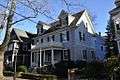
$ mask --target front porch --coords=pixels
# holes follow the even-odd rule
[[[70,53],[69,49],[62,49],[58,48],[60,49],[56,48],[51,48],[49,49],[40,49],[32,51],[31,56],[31,67],[43,67],[48,65],[52,65],[50,64],[54,65],[54,64],[59,62],[63,60],[69,60],[70,58]]]

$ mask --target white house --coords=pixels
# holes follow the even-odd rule
[[[116,8],[112,9],[110,12],[111,17],[114,22],[115,28],[115,35],[116,39],[115,39],[117,42],[119,54],[120,52],[120,0],[115,0],[115,2]]]
[[[94,34],[95,36],[95,31],[91,20],[89,15],[86,10],[84,10],[78,13],[72,15],[63,10],[62,10],[59,16],[58,17],[59,20],[51,23],[49,24],[39,21],[37,25],[37,37],[34,38],[34,45],[32,45],[31,54],[31,67],[41,67],[45,65],[53,64],[53,65],[58,62],[64,60],[70,60],[74,61],[79,60],[88,61],[92,61],[96,59],[96,52],[95,39],[96,41]]]

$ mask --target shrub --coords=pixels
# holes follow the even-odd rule
[[[26,73],[27,71],[27,67],[23,65],[17,67],[17,72],[22,72]]]
[[[41,74],[27,73],[23,73],[21,78],[27,79],[38,80],[57,80],[57,76],[53,75],[49,75]]]
[[[14,74],[14,72],[10,71],[3,71],[3,75],[6,76],[13,76]]]

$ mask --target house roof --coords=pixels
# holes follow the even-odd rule
[[[115,0],[115,4],[117,2],[120,2],[120,0]]]
[[[85,10],[82,11],[72,15],[72,16],[76,17],[75,18],[71,24],[69,25],[71,26],[75,26],[78,21],[84,12]],[[52,32],[59,29],[63,28],[62,26],[61,28],[60,20],[55,22],[59,22],[58,26],[51,26],[51,28],[50,28],[43,33],[42,35],[48,33]],[[66,12],[62,10],[62,11],[59,16],[60,17],[62,13],[64,13]],[[50,24],[56,23],[54,22]]]
[[[76,18],[74,20],[71,24],[71,26],[77,25],[76,24],[84,12],[85,10],[82,11],[72,15]]]
[[[17,36],[26,38],[30,38],[29,37],[26,32],[26,31],[21,30],[16,28],[14,28],[14,30]]]
[[[26,39],[31,38],[32,35],[35,35],[29,32],[26,32],[26,31],[15,28],[13,28],[13,30],[17,36],[20,42],[22,42]],[[30,34],[31,34],[31,35],[30,36]]]
[[[113,12],[118,12],[116,13],[120,12],[117,10],[120,10],[120,7],[115,7],[117,8],[112,9],[109,13],[113,15],[113,13],[116,14]]]

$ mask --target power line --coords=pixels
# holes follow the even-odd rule
[[[30,19],[23,15],[21,15],[21,14],[14,11],[13,10],[14,13],[24,18],[28,18],[26,19],[28,20],[36,24],[38,23]],[[1,6],[4,8],[9,9],[7,7],[1,4],[0,5]]]
[[[65,0],[63,0],[65,4],[67,7],[68,12],[70,12],[70,4]]]
[[[55,21],[57,20],[55,19],[50,16],[49,16],[43,12],[41,12],[38,10],[31,7],[27,5],[22,2],[18,1],[18,2],[31,9],[43,15],[52,20],[56,20]],[[44,6],[43,5],[43,7],[44,7]]]

